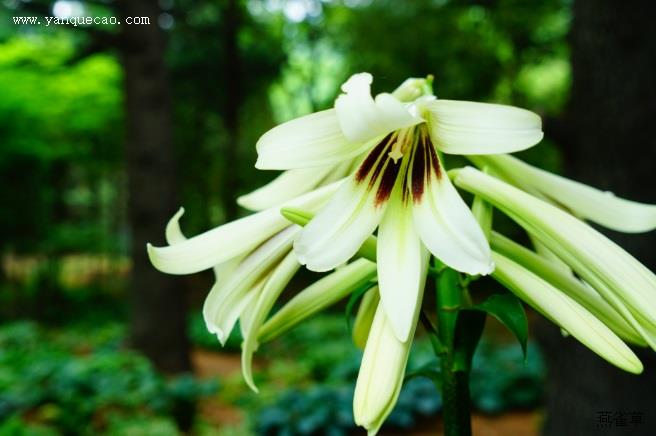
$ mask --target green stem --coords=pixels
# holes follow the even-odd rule
[[[454,372],[454,334],[459,309],[467,302],[459,283],[459,275],[455,270],[445,269],[437,280],[438,329],[441,342],[447,351],[441,355],[442,392],[444,431],[444,436],[471,436],[470,398],[469,389],[469,372],[460,370]]]

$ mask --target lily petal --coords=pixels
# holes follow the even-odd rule
[[[558,205],[564,206],[575,215],[614,230],[629,233],[646,232],[656,229],[656,205],[640,203],[628,200],[615,196],[612,192],[602,191],[581,183],[559,176],[527,164],[512,156],[506,155],[496,156],[477,156],[472,160],[477,166],[484,165],[489,165],[506,180],[529,192],[536,191],[542,196]]]
[[[408,175],[408,185],[412,187],[412,195],[414,203],[412,207],[415,227],[422,241],[431,253],[448,266],[458,271],[473,275],[490,273],[494,267],[490,255],[490,248],[483,232],[471,211],[449,180],[431,144],[426,142],[422,147],[418,148]]]
[[[352,142],[357,143],[366,142],[385,135],[398,129],[415,125],[423,121],[423,119],[410,113],[404,104],[390,94],[384,93],[377,96],[375,100],[372,98],[370,89],[373,79],[370,73],[360,73],[352,76],[342,86],[343,94],[338,97],[335,102],[335,109],[341,129],[346,138]]]
[[[495,104],[437,99],[425,106],[427,110],[427,121],[430,127],[431,136],[437,148],[444,153],[465,155],[472,154],[492,154],[514,152],[526,149],[538,143],[543,137],[540,117],[536,114],[527,110],[510,106]]]
[[[343,134],[334,109],[317,112],[289,121],[271,129],[260,138],[256,145],[258,156],[255,166],[259,169],[278,169],[282,170],[313,167],[333,164],[357,156],[367,149],[370,145],[349,141]]]
[[[259,345],[257,340],[258,332],[279,296],[300,267],[294,254],[290,252],[275,269],[264,285],[262,291],[259,293],[257,301],[247,320],[242,325],[244,340],[242,346],[242,356],[241,363],[243,376],[247,384],[253,391],[259,392],[254,382],[252,372],[252,361],[253,355]]]
[[[301,264],[306,265],[308,269],[319,272],[328,271],[349,260],[356,253],[368,236],[372,234],[379,223],[385,209],[384,205],[378,204],[377,189],[371,189],[367,183],[357,183],[354,177],[344,183],[324,208],[304,227],[294,245],[294,249]]]
[[[216,228],[186,240],[182,240],[177,221],[181,215],[180,210],[169,223],[168,233],[178,242],[172,245],[164,247],[157,247],[147,244],[148,253],[152,264],[159,270],[171,274],[189,274],[205,270],[231,259],[247,253],[267,239],[289,226],[289,222],[280,214],[278,206],[257,213],[220,226]],[[339,181],[310,192],[287,202],[280,206],[298,207],[312,211],[325,202],[328,197],[343,183]]]
[[[173,245],[187,240],[186,236],[182,232],[179,223],[180,218],[181,218],[185,211],[182,206],[174,215],[169,221],[165,229],[165,236],[166,240],[169,245]]]
[[[334,165],[329,165],[324,167],[304,169],[297,169],[285,171],[272,181],[256,190],[242,196],[237,199],[237,203],[244,208],[254,211],[260,211],[283,203],[298,196],[302,195],[318,186],[334,169]]]
[[[231,222],[186,240],[181,241],[172,229],[168,232],[179,242],[166,247],[155,247],[149,244],[147,246],[149,256],[152,263],[158,270],[171,274],[189,274],[205,270],[247,252],[261,244],[263,240],[281,230],[289,224],[276,210],[271,209]]]
[[[564,294],[536,275],[516,263],[501,255],[493,253],[496,268],[492,276],[500,282],[519,297],[573,336],[587,347],[612,364],[626,371],[637,374],[643,372],[643,365],[631,349],[604,324],[575,301]]]
[[[216,335],[222,343],[226,341],[239,316],[247,304],[256,298],[265,282],[267,270],[274,264],[279,261],[282,256],[291,249],[292,242],[300,228],[296,226],[290,226],[259,246],[242,261],[226,281],[217,281],[205,301],[203,309],[203,314],[208,330]]]
[[[413,320],[416,309],[420,303],[419,298],[422,293],[419,288],[422,282],[421,252],[423,248],[414,227],[410,208],[405,207],[401,199],[401,193],[398,189],[393,195],[381,221],[378,234],[377,253],[378,273],[380,292],[380,298],[388,320],[392,327],[398,339],[403,342],[407,341],[413,328]]]

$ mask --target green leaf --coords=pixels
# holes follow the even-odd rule
[[[453,370],[468,371],[471,365],[471,361],[485,324],[486,314],[493,316],[513,333],[519,342],[526,360],[528,332],[528,323],[524,309],[520,301],[513,294],[494,294],[480,304],[459,310],[454,335],[454,359]]]
[[[483,331],[486,318],[486,312],[473,307],[459,310],[457,316],[453,342],[453,360],[452,371],[469,371],[474,353]]]
[[[524,308],[519,299],[512,294],[494,294],[480,304],[473,307],[472,309],[484,311],[494,317],[513,333],[519,342],[523,352],[524,358],[526,360],[528,333],[528,323]]]
[[[418,368],[412,371],[407,372],[404,378],[404,383],[414,378],[421,377],[425,377],[431,380],[435,385],[438,390],[441,390],[442,382],[442,377],[440,369],[440,364],[438,360],[431,360]]]

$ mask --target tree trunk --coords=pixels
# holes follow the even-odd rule
[[[127,0],[118,2],[122,21],[127,17],[150,17],[150,25],[122,25],[123,43],[121,53],[124,70],[126,121],[126,151],[128,178],[128,213],[131,231],[132,276],[131,283],[132,313],[130,337],[132,345],[147,355],[159,369],[169,373],[189,370],[190,366],[185,318],[185,300],[179,281],[158,271],[150,264],[146,251],[146,242],[162,244],[165,225],[177,208],[175,162],[173,147],[172,113],[168,74],[164,59],[166,45],[164,36],[157,24],[159,9],[156,0]]]
[[[563,144],[569,175],[578,180],[634,200],[656,203],[656,192],[653,188],[656,159],[656,137],[652,134],[656,101],[654,70],[656,55],[656,28],[648,11],[651,3],[647,1],[620,2],[616,1],[575,0],[574,5],[574,20],[571,34],[573,83],[570,104],[564,121],[568,131],[569,142]],[[544,435],[653,435],[656,405],[656,359],[653,350],[639,350],[638,355],[645,365],[644,374],[637,376],[625,373],[607,363],[571,338],[562,338],[556,328],[543,326],[540,336],[549,367],[548,382],[547,417]],[[651,269],[656,271],[656,234],[626,235],[603,231]],[[610,422],[601,422],[605,417]]]
[[[223,172],[222,201],[225,213],[225,221],[235,220],[237,213],[237,206],[235,199],[239,184],[237,160],[239,156],[238,150],[239,140],[239,112],[241,104],[241,67],[241,60],[238,42],[238,35],[241,24],[241,11],[239,0],[226,0],[224,11],[224,60],[226,80],[224,89],[226,93],[224,101],[224,124],[226,131],[226,141],[224,153]]]

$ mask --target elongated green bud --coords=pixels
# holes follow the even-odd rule
[[[635,329],[652,348],[656,348],[656,301],[653,297],[656,290],[656,276],[638,261],[612,241],[585,223],[559,208],[526,193],[513,186],[470,167],[450,172],[458,186],[472,193],[483,197],[522,226],[542,244],[560,258],[575,272],[595,289]]]
[[[364,350],[367,340],[377,307],[380,300],[378,286],[376,286],[366,292],[362,298],[353,326],[352,335],[353,341],[356,346]]]
[[[492,276],[520,298],[570,334],[591,350],[612,364],[628,372],[638,374],[643,371],[642,363],[626,344],[619,338],[603,323],[575,301],[552,286],[547,282],[515,262],[493,251],[493,257],[496,267]]]
[[[629,325],[619,313],[615,310],[594,290],[577,279],[572,273],[565,270],[559,265],[516,243],[496,232],[492,232],[491,241],[492,249],[518,263],[524,267],[542,278],[571,297],[604,323],[622,338],[640,346],[646,346],[647,344],[637,331]]]
[[[262,343],[272,339],[287,331],[305,319],[322,310],[334,304],[374,278],[376,274],[376,265],[365,259],[359,259],[322,278],[299,293],[284,306],[261,327],[258,333],[258,341]]]

